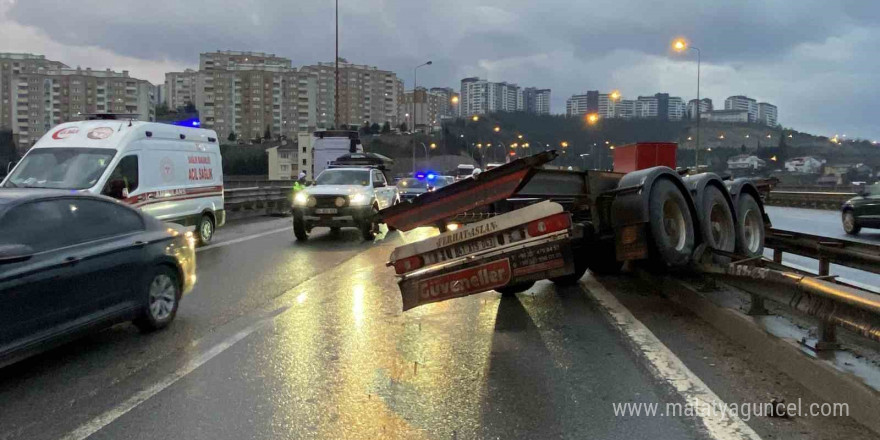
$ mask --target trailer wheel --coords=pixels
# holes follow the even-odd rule
[[[577,249],[574,258],[574,273],[549,279],[555,284],[561,286],[567,286],[576,285],[586,272],[588,268],[587,258],[580,252],[583,249]]]
[[[624,262],[618,261],[616,257],[615,243],[610,240],[597,241],[588,251],[584,248],[584,252],[587,252],[587,265],[590,271],[597,275],[613,275],[618,273],[622,270]]]
[[[703,195],[702,212],[702,222],[701,227],[703,240],[708,246],[712,248],[729,252],[734,252],[736,245],[736,230],[734,217],[730,207],[721,190],[714,186],[707,186]]]
[[[650,208],[650,227],[654,250],[663,261],[670,266],[682,266],[688,263],[694,248],[695,238],[694,226],[685,197],[676,185],[671,181],[664,179],[656,182],[652,187],[649,200]]]
[[[765,232],[765,227],[762,213],[758,204],[752,195],[744,193],[739,196],[737,207],[737,221],[739,228],[737,238],[736,249],[738,253],[750,257],[763,255]]]
[[[527,290],[532,287],[535,283],[535,281],[527,281],[529,282],[516,283],[493,289],[502,294],[502,296],[508,297]]]

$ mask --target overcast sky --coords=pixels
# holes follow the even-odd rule
[[[712,98],[717,108],[728,95],[742,94],[778,105],[781,125],[824,135],[842,134],[880,140],[880,2],[873,0],[738,0],[734,1],[680,0],[655,1],[615,0],[566,1],[552,0],[340,0],[340,54],[351,62],[374,65],[397,72],[410,89],[413,78],[412,67],[430,59],[434,65],[419,69],[419,85],[458,87],[462,77],[475,76],[552,89],[552,113],[564,113],[566,97],[582,91],[619,89],[627,99],[663,91],[690,100],[696,95],[696,53],[681,54],[670,51],[671,40],[683,35],[702,50],[702,96]],[[129,70],[133,76],[161,84],[165,72],[198,66],[198,53],[220,49],[266,51],[292,59],[294,66],[333,60],[333,2],[329,0],[150,0],[0,0],[0,51],[39,53],[73,66]]]

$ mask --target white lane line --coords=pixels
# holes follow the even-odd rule
[[[757,433],[753,430],[735,414],[730,412],[712,411],[702,411],[703,408],[730,408],[726,404],[642,323],[594,278],[588,277],[582,281],[590,296],[604,309],[613,322],[642,353],[658,375],[660,379],[670,384],[688,405],[698,403],[699,408],[695,408],[694,415],[699,418],[712,438],[721,440],[742,439],[760,439]]]
[[[249,335],[272,322],[274,318],[292,306],[288,305],[279,308],[255,323],[213,346],[189,361],[184,365],[158,382],[134,395],[120,404],[96,417],[64,436],[61,440],[84,440],[167,388],[226,350]]]
[[[234,239],[201,247],[196,250],[198,252],[226,246],[258,238],[269,235],[276,234],[282,232],[291,230],[293,226],[286,226],[288,227],[281,228],[260,233],[247,236],[241,237]]]

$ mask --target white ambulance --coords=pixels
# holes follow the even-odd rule
[[[216,228],[225,224],[222,165],[217,135],[214,131],[159,123],[112,119],[101,119],[65,123],[54,127],[31,148],[0,185],[4,188],[58,188],[84,191],[113,197],[142,210],[161,220],[195,227],[195,235],[202,244],[210,242]]]

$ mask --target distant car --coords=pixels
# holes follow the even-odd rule
[[[452,176],[437,176],[433,183],[434,188],[437,189],[447,186],[455,182],[455,178]]]
[[[36,189],[0,189],[0,285],[0,366],[6,365],[80,335],[131,319],[143,332],[167,327],[175,317],[181,297],[190,290],[195,282],[195,239],[180,226],[167,224],[110,198],[62,190]]]
[[[880,228],[880,184],[875,184],[866,187],[855,197],[845,202],[842,208],[842,222],[844,231],[848,234],[854,235],[859,233],[862,227],[871,228]]]
[[[411,201],[420,195],[428,192],[433,188],[427,181],[414,178],[405,178],[400,181],[397,186],[401,201]]]
[[[306,240],[313,227],[330,227],[333,232],[343,227],[355,227],[360,229],[364,240],[372,240],[378,228],[378,211],[399,202],[398,192],[396,186],[389,186],[383,172],[378,169],[364,168],[330,168],[325,170],[317,177],[314,185],[298,192],[294,197],[293,210],[293,229],[296,240]]]

